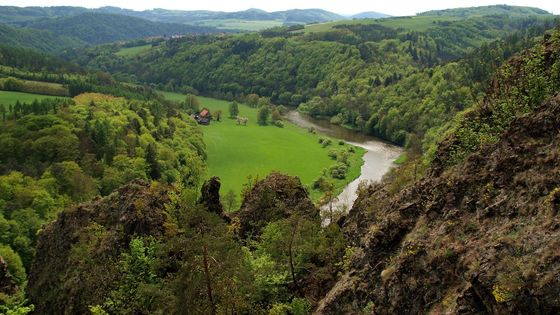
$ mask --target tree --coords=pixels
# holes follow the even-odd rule
[[[232,102],[229,104],[229,108],[230,118],[236,118],[238,116],[239,112],[239,108],[237,102]]]
[[[236,198],[234,191],[231,188],[224,197],[224,202],[228,211],[232,211],[231,210],[235,204]]]
[[[272,111],[271,117],[273,122],[279,121],[282,120],[282,116],[278,108],[279,107],[274,107],[274,109]]]
[[[6,109],[4,104],[0,104],[0,113],[2,116],[2,120],[5,121],[6,119]]]
[[[270,114],[270,111],[269,106],[263,106],[259,108],[257,115],[257,120],[258,124],[262,125],[266,125]]]
[[[222,111],[220,110],[218,110],[214,112],[214,116],[217,122],[218,120],[218,123],[221,119]]]
[[[256,107],[258,104],[259,100],[259,96],[256,94],[249,94],[248,96],[247,94],[246,100],[247,104],[252,107]]]
[[[190,109],[195,112],[198,112],[199,110],[200,102],[196,96],[192,94],[187,94],[186,97],[185,101],[185,105],[186,109]]]
[[[161,178],[161,169],[159,164],[157,160],[157,149],[156,144],[152,142],[153,143],[149,143],[146,149],[146,153],[145,157],[147,164],[148,162],[149,174],[150,178],[154,180]]]

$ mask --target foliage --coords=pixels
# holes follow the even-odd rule
[[[8,113],[8,119],[0,125],[0,224],[1,228],[0,243],[3,252],[13,249],[15,258],[10,261],[10,267],[17,268],[22,263],[26,270],[30,267],[37,238],[37,232],[43,224],[52,221],[58,212],[74,203],[88,200],[97,195],[106,195],[131,180],[154,178],[170,183],[180,183],[189,187],[195,187],[200,184],[204,170],[205,149],[200,132],[192,120],[179,115],[173,104],[166,103],[133,101],[100,94],[85,94],[71,100],[57,99],[25,104],[17,103]],[[20,282],[26,277],[18,272],[14,274]]]
[[[259,108],[257,114],[257,121],[259,125],[267,125],[268,119],[270,115],[270,110],[268,106],[263,106]]]
[[[236,118],[239,114],[239,106],[237,102],[232,102],[229,104],[229,108],[230,118]]]
[[[168,41],[157,51],[143,55],[137,60],[80,56],[76,59],[80,64],[121,74],[133,75],[136,81],[157,85],[174,90],[191,87],[203,94],[220,98],[243,100],[250,94],[250,103],[253,107],[258,96],[269,97],[272,103],[299,106],[299,110],[314,116],[327,118],[338,124],[348,126],[402,145],[415,135],[434,134],[459,112],[479,101],[485,83],[498,64],[515,52],[531,45],[533,37],[552,26],[552,18],[538,18],[530,15],[511,17],[490,15],[464,18],[445,18],[445,23],[431,23],[439,17],[417,17],[428,25],[421,29],[399,27],[405,18],[384,19],[363,24],[347,22],[329,31],[297,33],[289,36],[277,34],[251,34],[240,36],[186,38]],[[428,146],[435,140],[430,136]]]

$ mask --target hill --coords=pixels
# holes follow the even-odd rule
[[[560,99],[557,94],[560,83],[556,70],[560,64],[558,49],[560,34],[556,30],[532,49],[506,63],[494,79],[482,104],[460,118],[457,126],[442,143],[426,176],[422,179],[395,191],[392,183],[373,185],[363,191],[350,213],[342,222],[347,238],[354,244],[347,271],[321,302],[316,314],[369,313],[386,314],[556,314],[560,309],[558,294],[560,290],[560,245],[558,241],[560,222],[560,170],[557,161],[560,142]],[[459,159],[453,157],[458,152],[463,153]]]
[[[90,44],[97,44],[122,40],[127,40],[154,36],[196,34],[218,32],[215,28],[168,23],[162,23],[154,22],[138,18],[113,14],[95,13],[82,13],[82,14],[36,21],[24,24],[28,27],[38,29],[50,31],[58,35],[76,38]]]
[[[28,48],[51,53],[72,47],[76,47],[85,44],[85,42],[79,39],[65,36],[61,36],[50,31],[27,28],[14,27],[2,24],[0,24],[0,42],[4,45],[17,47]]]
[[[504,5],[492,5],[490,6],[486,6],[463,8],[457,8],[441,10],[435,10],[419,13],[420,16],[439,16],[462,17],[482,16],[491,15],[525,16],[530,16],[541,15],[546,16],[551,14],[544,10],[533,7],[514,6]]]
[[[15,25],[27,25],[41,20],[65,17],[72,17],[86,13],[94,13],[115,14],[145,19],[154,22],[185,24],[203,26],[217,26],[222,29],[241,30],[257,30],[285,24],[303,24],[324,22],[345,19],[341,15],[318,9],[291,10],[274,12],[268,12],[257,9],[249,9],[244,11],[234,12],[207,11],[203,10],[189,11],[157,9],[141,11],[137,11],[108,6],[95,9],[89,9],[81,7],[21,7],[5,6],[0,8],[0,23]],[[199,32],[195,29],[188,32]]]
[[[388,18],[392,16],[386,14],[372,11],[368,11],[370,12],[364,12],[360,13],[350,16],[350,18],[355,19],[371,19],[384,18]]]
[[[343,19],[340,15],[320,9],[298,9],[282,11],[270,12],[258,9],[249,9],[244,11],[232,12],[206,11],[185,11],[157,9],[142,11],[136,11],[112,7],[103,7],[95,10],[101,12],[113,13],[138,17],[160,22],[169,22],[190,24],[201,21],[216,20],[227,20],[234,19],[248,21],[279,21],[285,23],[294,22],[303,23],[322,22]]]

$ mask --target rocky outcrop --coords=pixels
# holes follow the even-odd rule
[[[219,177],[213,177],[204,183],[201,189],[201,196],[198,202],[206,208],[209,212],[214,213],[229,223],[230,219],[224,212],[223,206],[220,200],[220,193],[221,183]]]
[[[8,270],[8,265],[4,259],[0,255],[0,294],[11,295],[15,294],[17,292],[18,288],[18,287],[10,274]]]
[[[261,231],[268,223],[288,217],[293,214],[296,213],[310,217],[315,217],[319,216],[319,211],[313,204],[299,178],[277,173],[272,173],[263,180],[256,182],[254,186],[245,197],[239,211],[234,215],[239,227],[239,233],[242,239],[249,237],[255,237],[260,235]]]
[[[395,195],[388,193],[384,185],[377,184],[362,192],[354,206],[342,224],[348,239],[353,242],[354,249],[349,268],[319,304],[316,314],[426,314],[560,314],[560,218],[558,214],[560,189],[560,95],[548,100],[529,114],[514,118],[501,134],[497,142],[482,146],[457,165],[446,167],[436,161],[428,176]],[[477,114],[476,119],[483,119],[491,112],[483,108]]]
[[[113,287],[118,275],[117,263],[120,254],[127,249],[130,241],[133,237],[150,235],[157,238],[165,234],[170,225],[165,210],[165,205],[169,200],[168,193],[170,187],[155,184],[151,186],[141,181],[136,181],[122,187],[107,197],[89,202],[61,212],[56,220],[44,228],[39,236],[36,255],[29,273],[29,281],[27,287],[27,293],[38,314],[89,314],[88,306],[102,303],[105,296]]]

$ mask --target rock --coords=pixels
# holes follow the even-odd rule
[[[319,217],[319,211],[313,204],[299,178],[285,175],[278,173],[272,173],[263,180],[256,182],[254,186],[245,197],[242,203],[240,210],[235,214],[235,218],[239,225],[239,236],[244,239],[248,237],[258,237],[262,229],[269,223],[280,219],[287,218],[294,213],[311,217]]]
[[[445,168],[445,163],[437,160],[426,177],[392,196],[383,185],[374,185],[364,191],[342,223],[345,234],[354,245],[363,251],[363,255],[353,257],[351,266],[319,303],[316,314],[358,314],[366,310],[375,314],[560,314],[560,218],[558,214],[560,173],[560,95],[548,100],[530,114],[516,118],[502,134],[499,140],[491,145],[482,147],[457,165]],[[444,143],[440,151],[453,146],[449,143]]]
[[[204,183],[201,189],[201,196],[198,202],[206,207],[208,211],[217,214],[227,222],[229,223],[230,219],[225,215],[223,206],[220,201],[220,189],[221,185],[219,177],[212,177],[211,179]]]
[[[8,266],[5,260],[0,255],[0,294],[12,295],[16,293],[18,289],[18,287],[13,279],[8,270]]]
[[[119,277],[117,262],[122,252],[126,250],[132,238],[136,236],[145,236],[162,237],[172,225],[168,220],[165,204],[169,202],[168,192],[173,188],[159,184],[150,185],[141,181],[135,181],[120,188],[109,196],[76,206],[61,212],[56,220],[43,228],[39,236],[35,257],[29,272],[29,279],[26,291],[38,314],[89,314],[88,306],[101,304]]]

